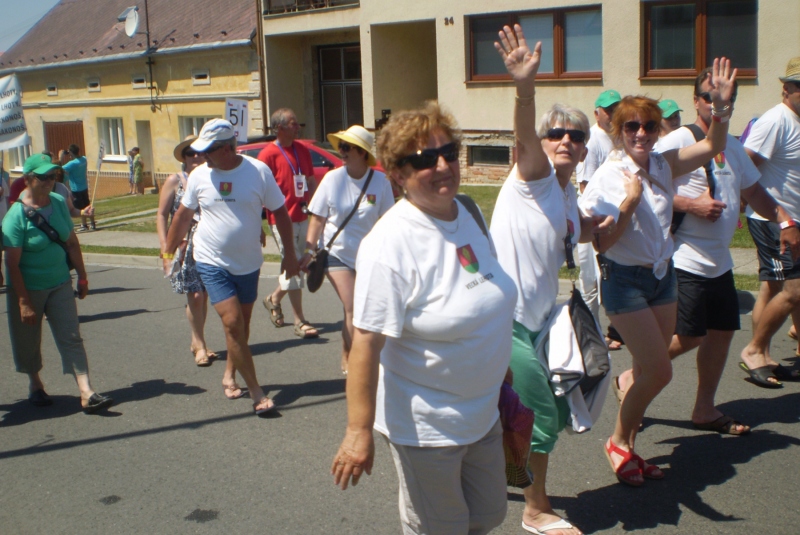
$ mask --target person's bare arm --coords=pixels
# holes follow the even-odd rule
[[[673,197],[673,210],[677,212],[682,212],[689,213],[698,217],[714,221],[718,219],[727,205],[721,201],[713,199],[710,194],[708,187],[699,197],[693,199],[677,195]]]
[[[181,204],[175,214],[167,234],[166,241],[161,250],[163,268],[165,273],[169,273],[175,250],[187,234],[192,224],[194,215],[194,211]]]
[[[741,195],[749,204],[755,212],[773,222],[782,223],[793,220],[786,210],[782,208],[758,181],[752,186],[741,191]],[[780,235],[781,253],[789,249],[795,263],[800,257],[800,230],[796,225],[781,229]]]
[[[175,195],[181,178],[176,174],[168,176],[161,189],[156,217],[156,227],[161,249],[165,251],[170,214],[174,203]]]
[[[327,218],[314,214],[311,214],[309,220],[304,252],[300,259],[300,269],[306,271],[312,257],[312,253],[315,249],[323,232],[326,221]]]
[[[752,150],[745,147],[745,151],[750,158],[753,163],[757,168],[767,160],[767,159]]]
[[[22,247],[5,247],[5,261],[10,284],[18,298],[18,301],[22,323],[29,325],[34,325],[36,321],[36,314],[31,305],[30,300],[19,265],[22,254]]]
[[[345,490],[350,482],[355,486],[364,472],[371,475],[374,459],[374,450],[373,427],[375,416],[380,354],[385,342],[385,335],[355,328],[348,364],[348,375],[346,385],[346,392],[348,420],[345,436],[333,460],[330,473],[334,476],[334,483]]]
[[[76,233],[72,230],[66,242],[67,248],[67,253],[75,269],[78,276],[78,299],[84,299],[88,293],[88,278],[84,263],[80,246]]]

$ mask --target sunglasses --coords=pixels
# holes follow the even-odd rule
[[[210,147],[201,153],[205,155],[210,154],[217,151],[223,147],[224,146],[226,146],[223,144],[217,144],[210,146]]]
[[[402,167],[407,163],[411,165],[413,169],[418,170],[430,169],[436,166],[440,155],[446,162],[451,163],[457,161],[459,153],[459,149],[456,142],[451,142],[438,148],[419,150],[415,153],[404,157],[398,160],[397,164],[398,168]]]
[[[35,177],[41,181],[46,181],[51,180],[55,181],[57,178],[57,174],[55,173],[39,174],[34,173]]]
[[[569,135],[571,141],[577,143],[581,143],[585,141],[586,135],[585,131],[574,129],[556,128],[552,128],[547,131],[546,136],[547,139],[553,141],[561,141],[566,133]]]
[[[338,146],[338,148],[339,152],[343,153],[347,153],[352,149],[360,149],[360,148],[354,145],[349,144],[345,142],[340,142]]]
[[[710,104],[712,103],[712,98],[709,92],[703,92],[696,95],[696,97],[698,97],[702,99],[705,103]],[[731,103],[735,103],[735,97],[731,97]]]
[[[194,157],[200,154],[202,154],[198,152],[193,150],[187,150],[183,152],[184,157],[194,158],[192,157]]]
[[[637,133],[642,127],[647,134],[653,134],[659,130],[659,123],[655,121],[651,120],[644,124],[638,121],[628,121],[624,123],[623,127],[625,132],[633,134]]]

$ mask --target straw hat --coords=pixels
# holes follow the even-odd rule
[[[367,166],[375,166],[377,162],[374,152],[373,143],[374,145],[374,136],[362,126],[354,125],[344,131],[328,134],[327,138],[335,150],[338,150],[340,142],[344,142],[358,147],[366,151],[368,155]]]
[[[800,57],[794,57],[788,62],[785,76],[778,79],[782,82],[800,82]]]
[[[176,146],[173,152],[175,159],[184,164],[183,153],[190,145],[193,141],[197,139],[197,136],[193,135],[189,135],[180,143]]]

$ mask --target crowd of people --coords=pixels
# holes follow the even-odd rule
[[[249,395],[257,416],[276,408],[259,384],[248,342],[265,241],[261,217],[267,218],[282,257],[278,286],[262,300],[275,328],[286,325],[281,300],[288,294],[295,335],[306,340],[321,333],[305,317],[302,304],[305,273],[325,249],[324,272],[343,305],[341,368],[346,377],[347,426],[330,471],[342,490],[373,470],[376,430],[389,448],[398,475],[400,519],[405,533],[488,533],[504,521],[507,507],[503,432],[497,408],[501,385],[506,381],[535,416],[527,464],[533,482],[524,489],[523,530],[534,534],[581,535],[581,530],[553,511],[546,488],[549,457],[571,417],[571,406],[553,387],[544,339],[557,303],[559,267],[580,265],[580,293],[596,318],[601,304],[610,322],[608,350],[628,345],[633,366],[610,379],[619,407],[614,430],[602,447],[616,479],[634,488],[666,475],[642,456],[636,440],[646,410],[672,378],[671,360],[697,347],[698,388],[691,421],[696,429],[745,436],[751,427],[715,407],[715,396],[735,331],[741,327],[729,245],[746,203],[749,228],[757,247],[762,285],[753,315],[754,337],[742,352],[740,366],[759,387],[778,388],[799,376],[770,357],[769,341],[790,314],[800,328],[800,60],[791,59],[782,82],[782,102],[758,119],[742,142],[727,132],[738,89],[731,60],[719,58],[697,76],[693,89],[695,122],[682,126],[678,103],[604,90],[595,101],[595,126],[580,109],[557,103],[537,116],[535,89],[542,43],[530,47],[520,26],[502,28],[495,46],[514,85],[515,162],[502,186],[489,224],[471,199],[459,195],[461,136],[454,117],[436,102],[392,115],[376,138],[360,124],[327,136],[344,163],[316,183],[308,149],[296,142],[300,126],[294,111],[282,107],[270,117],[276,137],[256,158],[238,154],[232,124],[215,118],[173,149],[182,170],[168,178],[161,189],[156,221],[163,265],[175,292],[186,295],[194,364],[208,367],[217,355],[207,347],[204,332],[209,300],[222,321],[228,357],[221,384],[227,400]],[[89,284],[71,217],[83,217],[82,227],[95,228],[85,182],[85,158],[72,146],[54,164],[46,154],[32,155],[24,164],[24,189],[2,220],[11,344],[16,370],[29,376],[30,402],[38,407],[52,403],[40,378],[42,317],[47,315],[65,370],[75,376],[84,412],[93,413],[114,403],[91,388],[74,297],[85,298]],[[71,192],[54,184],[59,167],[68,176]],[[70,270],[78,272],[77,293],[73,293]],[[0,194],[9,186],[0,169]],[[131,194],[136,186],[132,155]]]

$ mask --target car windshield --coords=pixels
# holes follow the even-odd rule
[[[331,144],[327,142],[313,141],[313,145],[322,149],[330,153],[340,159],[341,159],[341,155],[338,151],[334,150]]]

